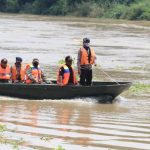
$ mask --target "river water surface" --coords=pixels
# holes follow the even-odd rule
[[[97,98],[81,98],[69,100],[64,99],[60,100],[52,100],[32,101],[0,96],[0,125],[6,125],[6,131],[0,133],[0,149],[10,149],[31,150],[29,149],[45,150],[61,147],[67,150],[89,149],[90,150],[137,150],[150,150],[150,92],[146,92],[139,95],[133,96],[123,95],[119,96],[113,104],[103,104],[97,103]],[[108,80],[101,70],[102,68],[117,81],[128,81],[144,83],[150,83],[149,77],[150,71],[150,22],[130,22],[105,20],[74,18],[65,18],[27,15],[20,15],[0,14],[0,59],[6,57],[11,65],[13,64],[16,56],[21,56],[26,64],[36,57],[40,59],[41,65],[49,78],[56,78],[55,68],[58,64],[59,60],[63,59],[67,55],[72,55],[75,60],[75,65],[78,50],[82,43],[82,37],[89,37],[97,55],[97,61],[98,67],[94,69],[94,79],[99,80]],[[4,138],[7,142],[2,142]]]

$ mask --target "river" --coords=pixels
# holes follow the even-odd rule
[[[4,150],[7,149],[31,150],[35,149],[40,150],[47,150],[57,148],[68,150],[130,150],[150,150],[150,91],[134,96],[129,96],[126,94],[119,96],[113,104],[103,104],[97,103],[97,100],[93,98],[77,98],[70,100],[36,100],[26,100],[0,96],[0,125],[6,125],[6,130],[0,133],[0,149]],[[106,77],[101,70],[105,70],[113,78],[117,81],[131,81],[134,83],[150,83],[150,23],[145,21],[138,21],[134,22],[128,21],[103,20],[83,18],[38,16],[30,15],[0,14],[0,59],[6,57],[11,65],[13,64],[16,56],[22,56],[24,64],[32,62],[32,58],[39,58],[41,65],[49,78],[56,78],[56,67],[59,61],[63,59],[67,55],[71,55],[75,60],[75,65],[78,50],[82,43],[83,37],[89,37],[97,55],[97,61],[98,67],[94,68],[94,80],[110,80],[110,78]]]

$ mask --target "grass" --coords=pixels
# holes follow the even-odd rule
[[[136,83],[132,85],[129,90],[124,93],[123,95],[126,94],[124,95],[133,96],[139,96],[139,97],[143,95],[141,94],[150,94],[150,84],[138,83]]]
[[[136,94],[141,93],[149,93],[150,91],[150,84],[142,84],[144,83],[140,84],[142,83],[138,83],[134,85],[130,88],[130,90],[129,91]]]
[[[58,145],[58,147],[52,150],[65,150],[62,146]]]
[[[6,129],[6,125],[1,125],[0,123],[0,132],[2,132],[6,131],[7,127]]]

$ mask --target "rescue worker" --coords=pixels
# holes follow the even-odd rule
[[[12,83],[24,82],[25,80],[25,71],[22,64],[22,58],[20,57],[16,57],[16,61],[14,65],[14,67],[13,65],[11,69],[12,77]]]
[[[65,64],[62,65],[59,69],[57,77],[57,84],[61,86],[65,86],[69,84],[77,84],[75,71],[72,66],[72,61],[73,61],[71,56],[66,56],[65,59]]]
[[[4,57],[1,61],[0,66],[0,83],[9,83],[11,76],[11,69],[9,64],[8,63],[7,59],[5,58]]]
[[[84,38],[83,41],[83,47],[80,48],[78,52],[78,57],[77,61],[78,73],[80,76],[80,83],[81,85],[85,85],[90,86],[92,82],[92,65],[94,64],[96,67],[96,61],[95,63],[96,57],[93,47],[92,49],[90,46],[90,39],[88,38]]]
[[[28,65],[26,72],[27,77],[26,82],[28,84],[36,83],[40,84],[45,82],[46,83],[48,84],[52,82],[50,80],[49,82],[46,78],[46,77],[43,72],[39,66],[39,60],[36,58],[34,58],[32,62],[32,65],[28,66],[30,65]]]

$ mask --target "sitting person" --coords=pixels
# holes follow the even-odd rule
[[[65,64],[60,67],[58,73],[57,80],[57,84],[61,86],[64,86],[70,84],[77,84],[75,71],[74,70],[72,67],[72,58],[70,56],[66,56],[65,60]]]
[[[29,64],[26,68],[26,83],[29,84],[36,83],[40,84],[45,82],[46,83],[48,84],[52,82],[50,80],[49,82],[46,78],[46,77],[43,72],[39,66],[39,61],[36,57],[34,60],[33,58],[32,65],[29,66]]]
[[[9,83],[11,77],[11,73],[10,64],[9,66],[8,62],[6,58],[4,58],[1,60],[0,67],[0,83]]]
[[[12,77],[12,83],[24,82],[25,78],[25,71],[22,65],[22,58],[20,57],[16,57],[16,61],[14,65],[11,69]]]

